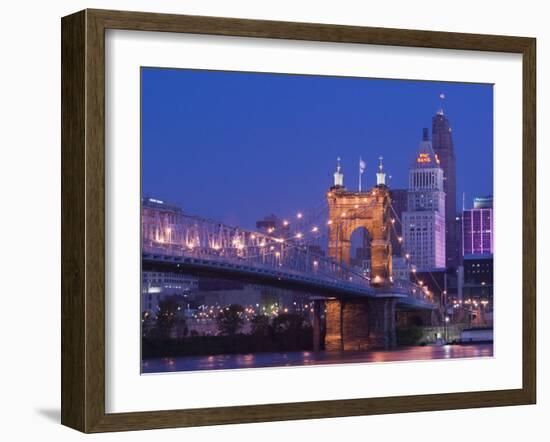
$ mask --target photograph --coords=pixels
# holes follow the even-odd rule
[[[493,357],[493,84],[487,84],[249,72],[141,67],[141,374],[185,371]]]

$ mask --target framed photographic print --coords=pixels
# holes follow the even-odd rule
[[[535,186],[535,39],[529,38],[96,10],[85,10],[62,19],[62,423],[85,432],[96,432],[529,404],[536,399],[535,302],[536,289]]]

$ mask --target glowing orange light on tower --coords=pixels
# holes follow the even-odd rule
[[[432,160],[431,159],[430,155],[427,153],[420,153],[417,158],[416,161],[418,163],[431,163]]]

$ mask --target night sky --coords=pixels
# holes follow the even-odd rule
[[[424,127],[431,127],[431,118],[441,105],[451,123],[457,164],[457,207],[462,207],[462,192],[466,192],[466,207],[470,207],[474,196],[493,194],[493,85],[253,73],[144,68],[142,74],[142,194],[180,205],[188,213],[213,218],[229,224],[252,228],[257,220],[271,213],[285,217],[322,205],[326,190],[332,185],[337,155],[342,158],[345,185],[349,189],[357,189],[359,155],[367,162],[367,168],[363,178],[363,187],[374,185],[377,157],[383,155],[390,188],[407,187],[408,170],[415,156]],[[446,96],[443,103],[438,96],[442,93]]]

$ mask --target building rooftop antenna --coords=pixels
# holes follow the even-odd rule
[[[438,115],[444,115],[443,106],[443,101],[444,101],[446,97],[444,93],[440,93],[439,96],[439,97],[441,101],[441,105],[438,111],[437,112]]]

